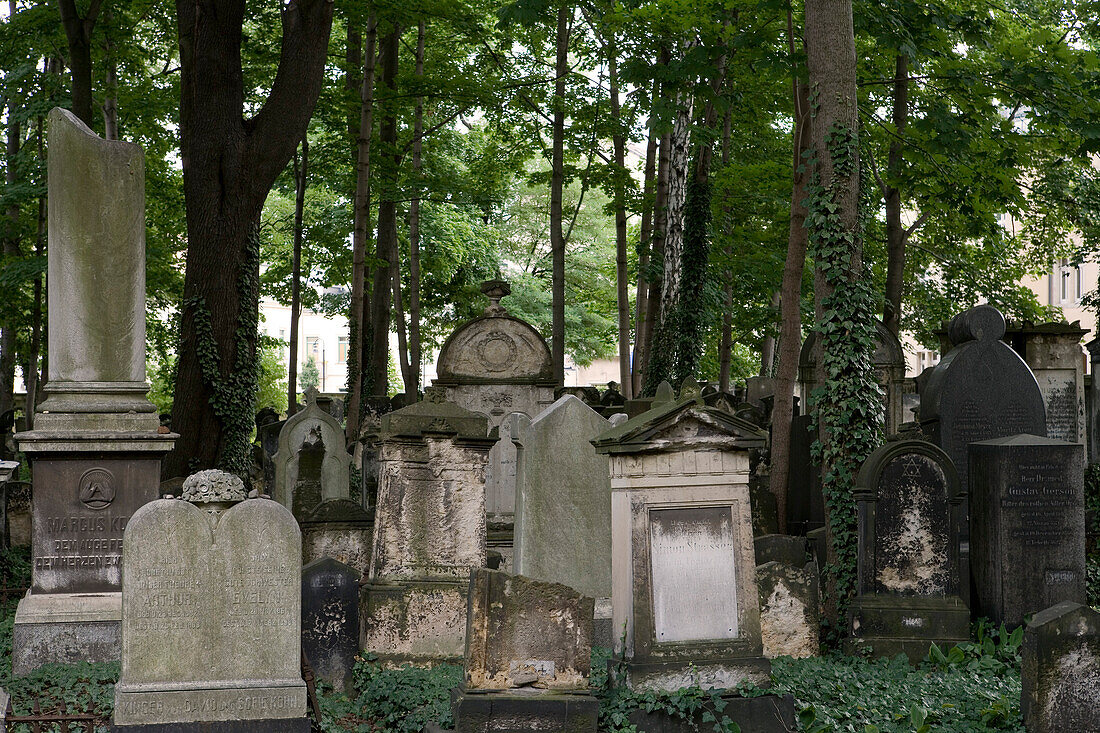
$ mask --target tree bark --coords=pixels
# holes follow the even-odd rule
[[[379,146],[381,150],[380,167],[381,184],[377,225],[378,229],[376,253],[378,264],[373,274],[371,301],[371,325],[370,358],[363,363],[370,365],[370,395],[384,395],[388,393],[389,344],[392,301],[392,267],[398,255],[397,242],[397,227],[398,171],[401,157],[397,144],[396,78],[398,69],[401,26],[396,22],[383,40],[380,54],[382,83],[386,90],[387,98],[380,124]]]
[[[409,210],[410,244],[409,259],[410,286],[409,299],[409,353],[412,370],[406,385],[406,391],[414,398],[419,394],[421,377],[420,280],[420,220],[423,118],[423,97],[418,97],[414,113],[414,136],[412,148],[413,177],[415,186]],[[418,25],[418,36],[415,65],[415,75],[418,81],[423,80],[426,32],[426,23],[421,19]]]
[[[719,390],[723,392],[729,392],[730,386],[732,349],[733,274],[728,268],[725,273],[724,296],[724,307],[721,339],[720,344],[720,365]],[[732,116],[731,112],[728,108],[724,115],[722,141],[722,167],[728,166],[730,161],[730,148]],[[732,256],[732,243],[727,243],[726,257]]]
[[[299,327],[301,307],[300,291],[301,281],[301,256],[303,240],[304,203],[308,169],[308,133],[302,137],[300,163],[296,154],[294,162],[294,174],[296,187],[292,261],[292,293],[291,297],[288,372],[287,417],[293,416],[297,411],[297,383]]]
[[[367,22],[365,49],[363,55],[363,74],[360,86],[359,119],[354,127],[356,135],[356,188],[353,207],[353,257],[352,290],[349,313],[348,380],[348,408],[346,412],[345,439],[350,444],[358,439],[362,397],[363,373],[368,365],[363,361],[364,347],[369,330],[363,327],[368,323],[365,294],[367,273],[365,258],[369,236],[370,206],[370,152],[373,129],[373,105],[376,59],[377,17],[372,11]]]
[[[888,265],[887,271],[883,317],[884,324],[895,336],[899,334],[900,326],[907,239],[908,235],[901,221],[902,209],[900,191],[893,182],[897,181],[902,173],[903,159],[903,137],[908,119],[908,58],[900,53],[896,59],[892,116],[895,135],[889,147],[888,178],[884,192],[886,217]]]
[[[773,333],[769,332],[764,338],[761,349],[761,360],[759,376],[763,377],[767,377],[772,374],[774,367],[774,362],[776,346],[776,339]],[[781,290],[777,290],[773,294],[770,305],[773,311],[778,311],[781,301]]]
[[[118,95],[118,63],[115,43],[109,32],[104,45],[105,53],[105,79],[104,100],[101,107],[104,126],[104,138],[108,140],[119,140],[117,93]],[[107,16],[107,25],[110,26],[110,12]]]
[[[651,121],[649,129],[646,158],[644,170],[643,203],[642,219],[640,224],[638,254],[639,260],[637,277],[635,311],[635,343],[632,373],[632,396],[637,396],[641,394],[645,357],[647,350],[648,296],[649,290],[648,271],[652,246],[654,207],[650,199],[653,195],[658,137]],[[655,82],[654,89],[654,97],[658,88]]]
[[[90,128],[94,128],[92,85],[91,37],[102,5],[102,0],[92,0],[85,15],[81,16],[77,9],[75,0],[58,0],[59,12],[66,37],[69,55],[68,63],[71,73],[71,89],[72,111],[78,117]]]
[[[254,423],[252,408],[257,380],[256,327],[258,307],[258,223],[266,196],[303,137],[321,88],[334,5],[326,0],[299,0],[281,6],[282,44],[277,74],[267,98],[255,116],[245,120],[241,49],[244,1],[176,0],[181,66],[180,131],[188,241],[172,426],[181,434],[164,464],[164,475],[171,477],[214,466],[241,473],[248,470],[248,442]]]
[[[628,288],[629,271],[628,266],[625,176],[628,175],[625,164],[625,134],[622,127],[617,68],[617,50],[612,40],[607,46],[611,113],[614,127],[613,144],[617,179],[615,185],[616,269],[618,320],[620,382],[623,395],[629,400],[632,396],[630,337],[630,308]]]
[[[557,13],[555,77],[553,107],[550,209],[550,231],[552,266],[552,335],[551,342],[553,375],[556,385],[564,385],[565,333],[565,243],[562,226],[562,219],[564,175],[564,140],[566,76],[568,72],[568,48],[572,5],[562,4]]]
[[[770,490],[776,498],[779,532],[787,532],[787,507],[790,455],[790,436],[793,417],[793,402],[801,343],[801,296],[803,273],[808,242],[805,221],[807,213],[804,203],[808,178],[803,156],[810,147],[808,87],[795,76],[792,83],[795,124],[792,139],[792,189],[788,245],[780,292],[780,328],[778,366],[776,371],[772,415],[772,438],[770,453]],[[793,58],[794,41],[788,14],[791,54]]]
[[[14,407],[14,385],[16,360],[17,329],[15,316],[11,314],[11,319],[5,322],[0,322],[0,416]],[[5,181],[10,191],[18,182],[17,158],[21,145],[21,126],[18,118],[15,101],[11,100],[8,105],[5,156]],[[17,258],[21,255],[20,233],[19,229],[20,207],[17,199],[13,197],[6,207],[4,214],[2,244],[0,250],[5,258]]]

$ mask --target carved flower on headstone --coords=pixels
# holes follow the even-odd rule
[[[216,469],[209,469],[192,474],[183,482],[181,498],[193,503],[232,502],[243,501],[248,497],[243,481],[235,475]]]

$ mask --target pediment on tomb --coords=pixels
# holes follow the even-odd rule
[[[529,323],[500,311],[488,312],[459,328],[446,341],[440,353],[437,366],[437,384],[486,383],[553,383],[553,376],[550,350],[542,336]]]

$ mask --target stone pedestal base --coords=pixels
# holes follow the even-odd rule
[[[110,731],[121,733],[311,733],[311,721],[307,718],[302,718],[241,721],[227,721],[128,725],[118,725],[111,722]]]
[[[758,733],[785,733],[796,729],[796,716],[793,696],[789,694],[784,696],[770,695],[748,698],[736,696],[722,696],[726,705],[719,714],[709,704],[697,711],[693,719],[687,720],[669,715],[663,712],[649,712],[638,710],[630,714],[628,721],[646,733],[693,733],[710,729],[712,724],[703,720],[703,716],[708,712],[720,719],[726,715],[745,732]]]
[[[627,661],[625,665],[627,686],[635,690],[647,690],[672,692],[682,688],[697,685],[704,689],[732,689],[745,682],[750,682],[760,687],[769,687],[771,683],[771,662],[761,656],[712,660],[663,662]]]
[[[100,662],[119,661],[121,652],[121,593],[83,594],[36,594],[29,592],[18,604],[14,625],[12,666],[14,675],[24,675],[45,664],[53,663]]]
[[[209,682],[151,684],[145,683],[131,684],[121,681],[116,685],[114,713],[112,723],[115,730],[126,731],[266,731],[293,732],[310,730],[306,714],[306,689],[303,680],[239,680],[237,684]]]
[[[363,650],[377,655],[381,663],[397,666],[404,663],[432,665],[441,662],[461,663],[465,648],[468,581],[421,580],[389,583],[370,583],[362,587],[360,605],[361,630],[360,639]]]
[[[592,695],[551,693],[541,690],[477,693],[456,688],[452,693],[452,709],[456,733],[528,733],[533,730],[548,733],[596,733],[598,719],[598,702]]]
[[[939,598],[893,596],[859,596],[853,600],[849,613],[851,637],[846,643],[847,652],[853,653],[858,649],[870,648],[875,657],[892,657],[903,652],[914,664],[927,656],[931,643],[935,643],[945,651],[951,646],[969,640],[970,611],[958,596]]]

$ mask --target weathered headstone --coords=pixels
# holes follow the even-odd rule
[[[1021,712],[1028,733],[1055,733],[1095,731],[1100,729],[1100,612],[1081,604],[1064,601],[1035,614],[1026,627],[1022,649],[1021,689]]]
[[[218,471],[205,471],[190,477],[184,487],[184,500],[160,499],[145,505],[134,514],[125,534],[121,676],[116,686],[113,722],[117,731],[169,731],[187,733],[216,729],[220,731],[308,731],[305,684],[300,673],[301,626],[300,535],[290,511],[269,499],[247,499],[240,480]]]
[[[325,557],[306,564],[302,570],[302,649],[316,676],[333,685],[338,692],[352,692],[355,658],[359,650],[359,572],[335,559]]]
[[[487,569],[473,570],[470,580],[464,682],[452,699],[456,733],[559,731],[574,733],[596,732],[599,702],[587,693],[591,658],[593,599],[561,584],[542,582]]]
[[[11,547],[8,519],[8,485],[16,475],[20,464],[16,461],[6,461],[0,460],[0,549]]]
[[[1090,465],[1097,463],[1100,459],[1100,338],[1095,338],[1086,344],[1090,362],[1089,384],[1086,393],[1086,442],[1088,453],[1088,461]]]
[[[943,647],[969,639],[970,611],[959,595],[963,584],[969,582],[960,571],[957,528],[965,491],[959,484],[954,466],[944,451],[924,440],[904,439],[887,442],[868,457],[857,476],[855,496],[858,509],[858,571],[857,594],[849,610],[851,638],[870,646],[876,656],[891,656],[904,652],[913,662],[924,658],[932,641]]]
[[[1034,374],[1044,401],[1046,412],[1047,437],[1068,442],[1085,442],[1085,396],[1084,392],[1085,356],[1080,340],[1089,330],[1081,328],[1079,323],[1048,323],[1036,325],[1026,321],[1022,326],[1006,331],[1006,337]]]
[[[536,417],[516,439],[520,464],[516,522],[515,572],[532,578],[564,584],[594,598],[611,597],[611,499],[606,455],[597,454],[590,442],[610,428],[609,422],[575,397],[566,395]]]
[[[309,563],[324,557],[331,557],[363,573],[369,564],[373,534],[373,516],[352,499],[330,499],[323,502],[301,522],[303,563]]]
[[[383,416],[378,458],[380,479],[369,581],[363,590],[362,646],[388,662],[431,662],[462,657],[466,624],[466,601],[469,572],[486,564],[485,497],[485,471],[492,440],[487,437],[487,418],[443,400],[440,389],[428,389],[427,399]]]
[[[689,396],[659,406],[602,434],[594,443],[598,452],[608,454],[611,483],[612,585],[613,629],[626,631],[615,650],[624,654],[627,682],[633,688],[673,690],[692,684],[715,688],[730,688],[745,680],[768,684],[770,665],[762,655],[758,592],[756,581],[749,490],[749,450],[765,445],[766,434],[750,423],[702,403],[702,398]]]
[[[486,515],[488,547],[501,553],[505,569],[513,569],[513,551],[517,493],[517,450],[513,441],[531,422],[531,418],[522,413],[511,413],[502,419],[498,428],[498,439],[490,450],[486,478]]]
[[[781,656],[803,658],[818,655],[820,645],[819,572],[815,561],[794,565],[776,560],[757,565],[756,576],[760,597],[761,632],[764,656],[770,659]]]
[[[1030,435],[1017,436],[973,443],[969,449],[970,460],[972,563],[976,593],[975,612],[1010,627],[1022,625],[1026,616],[1063,601],[1085,602],[1084,446]]]
[[[48,336],[49,366],[45,400],[38,406],[33,430],[15,436],[28,458],[33,479],[32,588],[17,609],[13,645],[13,670],[19,675],[48,662],[107,661],[118,659],[121,620],[120,565],[123,531],[132,513],[156,496],[163,455],[172,448],[176,435],[161,432],[155,406],[146,399],[144,164],[141,148],[130,143],[101,140],[70,112],[56,108],[49,113]]]
[[[510,287],[501,280],[483,282],[482,289],[491,302],[482,315],[465,324],[452,333],[441,348],[437,364],[437,377],[432,384],[444,388],[446,399],[466,409],[484,414],[489,419],[489,428],[496,427],[507,413],[519,412],[532,417],[553,402],[555,386],[549,348],[540,334],[530,324],[509,314],[499,301],[510,293]]]
[[[275,486],[273,497],[289,509],[300,522],[324,500],[349,497],[350,456],[345,447],[344,431],[338,421],[318,405],[318,393],[312,389],[307,392],[307,407],[286,421],[279,435],[279,448],[273,460],[275,467]]]

